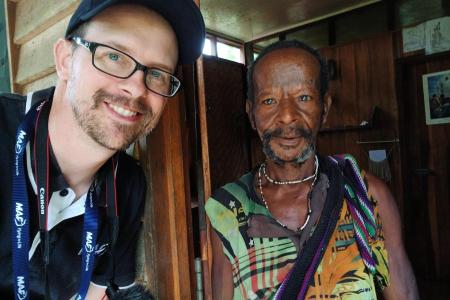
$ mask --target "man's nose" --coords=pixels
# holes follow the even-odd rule
[[[278,122],[288,125],[297,121],[299,117],[298,110],[297,106],[293,104],[291,99],[283,99],[280,103],[280,107],[278,115]]]
[[[144,97],[147,92],[147,89],[144,82],[145,78],[144,72],[140,70],[136,70],[131,76],[125,79],[120,80],[118,87],[128,96],[136,99],[140,97]]]

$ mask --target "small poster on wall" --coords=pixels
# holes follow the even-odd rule
[[[422,75],[423,82],[424,100],[426,123],[428,125],[450,123],[450,70]]]
[[[405,28],[402,30],[403,52],[409,52],[418,50],[426,48],[425,47],[425,25],[426,24],[422,23],[418,25],[413,27]]]
[[[425,50],[426,54],[429,54],[446,51],[450,49],[450,17],[444,17],[432,20],[426,22],[425,29],[425,33],[426,41]]]

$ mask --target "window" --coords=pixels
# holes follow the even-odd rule
[[[240,63],[242,63],[242,58],[241,49],[238,47],[227,44],[221,42],[217,42],[217,55],[218,57],[226,59]]]
[[[213,55],[212,43],[211,39],[207,38],[206,37],[202,53],[206,55]]]
[[[243,42],[232,40],[227,39],[222,37],[217,37],[211,34],[207,34],[204,45],[203,49],[202,54],[206,55],[215,56],[225,59],[240,63],[244,63],[243,46]]]

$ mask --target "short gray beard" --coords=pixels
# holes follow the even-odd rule
[[[290,131],[295,131],[296,135],[298,135],[304,138],[308,141],[308,145],[297,157],[292,160],[288,161],[284,160],[277,156],[270,145],[270,142],[273,137],[281,135],[283,130],[281,129],[277,129],[270,131],[266,131],[263,135],[263,152],[269,160],[273,161],[278,165],[283,166],[287,163],[292,163],[298,166],[302,164],[315,154],[316,149],[315,145],[316,139],[310,130],[305,129],[297,127],[287,129]]]

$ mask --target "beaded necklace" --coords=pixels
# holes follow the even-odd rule
[[[296,184],[304,182],[314,178],[316,178],[318,170],[318,159],[316,154],[315,159],[315,172],[311,175],[302,179],[293,180],[279,181],[275,180],[270,177],[269,176],[266,171],[266,163],[261,164],[260,170],[262,168],[263,173],[266,179],[271,183],[277,185],[285,185]]]
[[[308,207],[306,219],[302,225],[295,230],[292,231],[294,231],[298,233],[301,233],[308,223],[310,219],[311,213],[312,215],[311,202],[312,192],[317,178],[318,162],[316,165],[316,170],[314,174],[314,178],[311,184],[310,189],[307,195],[307,203]],[[267,210],[270,212],[270,210],[268,204],[265,199],[262,187],[262,179],[261,172],[264,164],[261,164],[258,171],[258,177],[259,189],[261,197],[262,200]],[[284,228],[286,229],[293,230],[288,227],[288,226],[279,221],[278,219],[274,217],[275,221]],[[316,157],[316,163],[317,161],[317,155]]]

